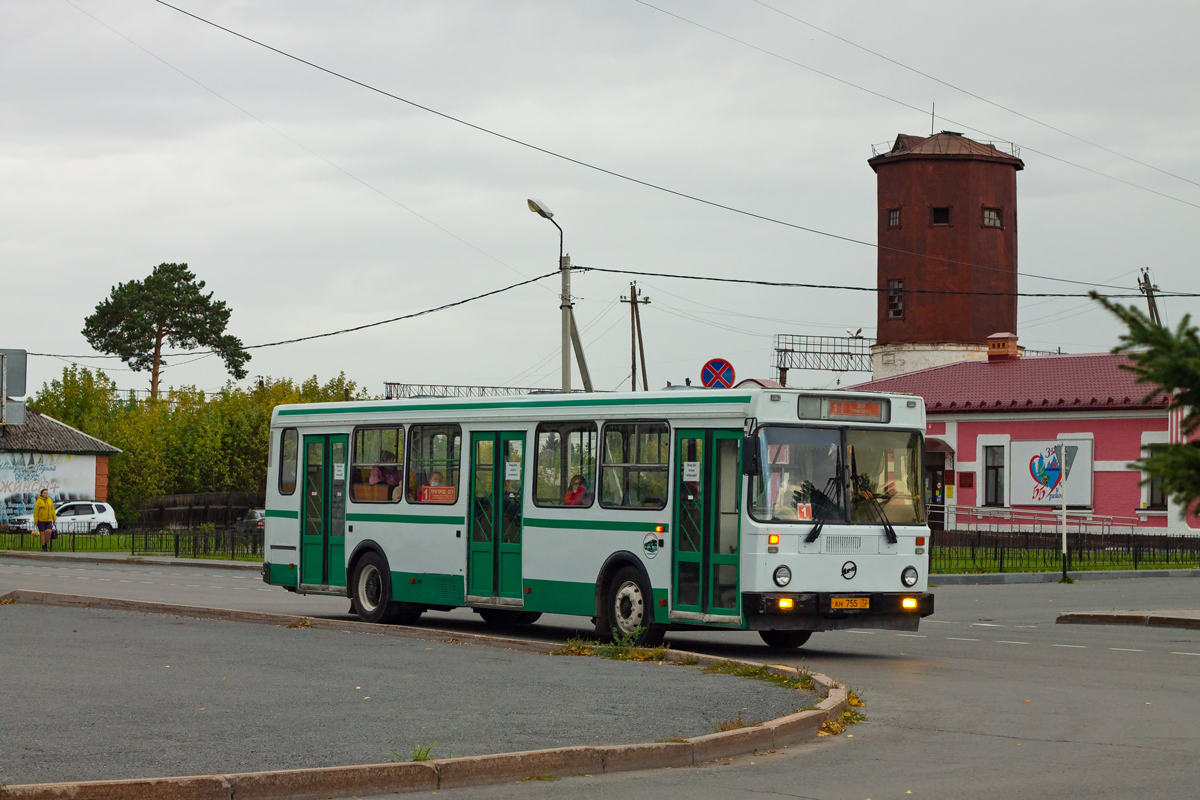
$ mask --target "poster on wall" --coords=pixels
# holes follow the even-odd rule
[[[56,505],[70,500],[92,499],[95,493],[96,479],[96,457],[91,455],[17,453],[1,453],[0,458],[0,525],[9,524],[13,518],[32,513],[37,494],[43,488],[47,488]]]
[[[1092,506],[1093,460],[1093,441],[1089,439],[1075,439],[1065,438],[1061,440],[1011,441],[1011,457],[1010,506],[1061,506],[1064,488],[1068,507],[1079,506]],[[1060,443],[1064,446],[1065,453],[1060,462],[1058,447]]]

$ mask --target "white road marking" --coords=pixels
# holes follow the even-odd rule
[[[951,637],[947,637],[947,640],[966,641],[974,642],[978,642],[980,640],[969,638]]]
[[[148,585],[154,585],[153,582],[147,581],[142,581],[139,583],[143,584]]]
[[[1194,656],[1200,656],[1200,653],[1180,652],[1172,652],[1171,654],[1179,655]]]
[[[878,631],[858,630],[845,630],[844,632],[859,634],[870,635],[875,635]],[[263,588],[258,590],[263,591]]]
[[[1112,651],[1133,652],[1146,652],[1140,649],[1120,648],[1107,648]]]
[[[900,637],[917,638],[928,638],[924,635],[916,634],[900,633],[895,634]]]
[[[1086,646],[1075,645],[1061,644],[1052,644],[1051,647],[1069,648],[1082,649],[1086,649]]]
[[[119,582],[130,583],[134,582],[132,580],[120,579],[119,578]]]
[[[192,588],[201,588],[200,585],[189,585],[191,584],[185,586]]]
[[[1005,625],[992,623],[977,622],[969,624],[973,627],[977,626],[988,627],[1006,627]]]
[[[1028,642],[1012,641],[998,640],[997,643],[1002,643],[1020,645],[1028,645]]]

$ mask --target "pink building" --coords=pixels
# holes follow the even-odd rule
[[[1148,387],[1135,383],[1134,374],[1122,367],[1125,356],[1106,354],[1062,355],[1022,357],[1013,333],[990,336],[988,359],[947,364],[872,381],[853,388],[915,394],[924,398],[927,412],[926,449],[926,500],[935,506],[944,504],[947,527],[969,527],[1011,517],[1044,522],[1061,507],[1064,490],[1072,528],[1078,523],[1103,525],[1110,519],[1114,528],[1149,533],[1199,533],[1200,518],[1190,515],[1181,520],[1178,507],[1131,464],[1154,445],[1182,441],[1179,409],[1171,410],[1165,393],[1142,404]],[[940,526],[944,517],[934,512],[930,523]]]

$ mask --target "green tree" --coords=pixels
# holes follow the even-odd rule
[[[213,300],[213,293],[204,294],[205,281],[198,281],[185,264],[162,263],[143,281],[130,281],[113,287],[110,296],[97,305],[95,312],[87,318],[82,332],[91,346],[103,353],[119,356],[134,371],[151,370],[151,396],[157,399],[163,362],[163,345],[190,350],[206,346],[222,357],[230,374],[239,379],[246,377],[244,365],[250,358],[239,339],[225,333],[231,311],[223,301]]]
[[[87,367],[72,365],[63,369],[62,377],[47,384],[35,395],[30,404],[33,409],[92,435],[99,435],[93,431],[104,429],[111,418],[117,397],[116,384],[99,370],[94,373]]]
[[[1112,303],[1092,291],[1091,295],[1128,325],[1113,353],[1126,353],[1131,362],[1128,368],[1136,374],[1138,382],[1147,384],[1149,390],[1143,403],[1165,392],[1170,398],[1171,408],[1183,408],[1182,432],[1191,435],[1200,425],[1200,335],[1190,320],[1190,315],[1185,315],[1174,330],[1157,325],[1143,312],[1133,307]],[[1200,510],[1200,441],[1155,446],[1147,456],[1137,462],[1138,468],[1160,482],[1164,491],[1184,510]]]

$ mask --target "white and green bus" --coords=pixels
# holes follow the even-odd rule
[[[934,608],[927,586],[929,531],[922,492],[924,404],[913,396],[753,387],[744,389],[381,401],[279,406],[273,411],[266,507],[264,581],[298,593],[348,596],[355,614],[367,622],[414,622],[423,612],[471,607],[489,624],[530,624],[544,612],[593,618],[598,635],[657,643],[668,629],[754,629],[772,647],[798,647],[815,631],[862,627],[912,631]]]

